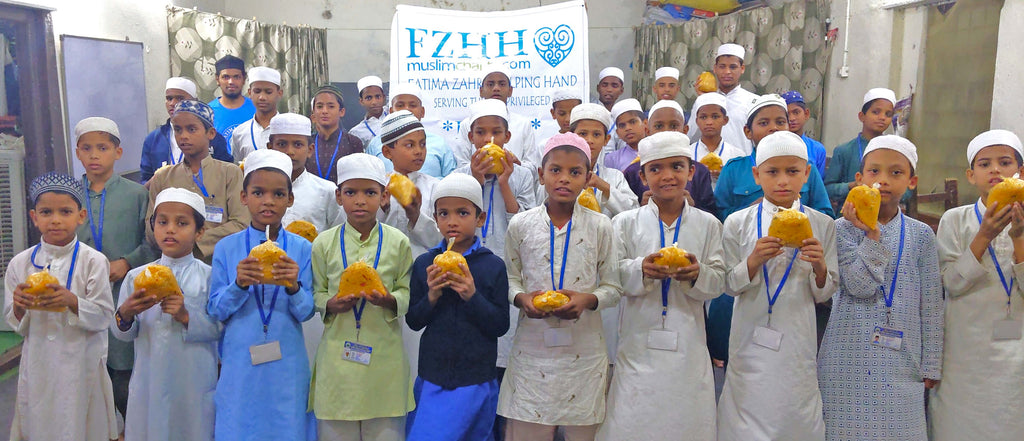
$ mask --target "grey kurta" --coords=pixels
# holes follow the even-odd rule
[[[157,258],[160,254],[146,240],[146,218],[149,196],[145,187],[115,174],[105,184],[105,193],[90,191],[88,179],[84,176],[82,180],[87,190],[92,219],[79,227],[76,232],[81,241],[103,253],[110,262],[125,258],[132,269]],[[108,356],[107,365],[114,370],[131,370],[133,363],[132,343],[108,337]],[[117,304],[121,281],[111,283],[114,304]],[[92,232],[102,232],[102,248],[98,246]],[[103,227],[100,231],[99,224]]]
[[[886,325],[886,301],[881,286],[888,294],[895,272],[901,232],[901,217],[897,216],[886,224],[880,224],[881,242],[867,239],[864,232],[845,219],[836,220],[841,282],[819,355],[818,372],[822,394],[827,440],[927,440],[923,378],[940,379],[943,337],[943,296],[934,234],[928,226],[905,216],[905,238],[892,304],[890,323]],[[896,350],[872,344],[870,340],[877,325],[903,331],[902,350]]]

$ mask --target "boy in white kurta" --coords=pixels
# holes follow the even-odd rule
[[[549,194],[546,204],[515,216],[509,225],[505,252],[509,278],[509,298],[521,311],[507,370],[500,389],[498,414],[509,419],[505,438],[510,441],[552,439],[557,426],[564,426],[567,440],[591,440],[604,418],[608,360],[599,310],[618,304],[620,292],[616,270],[617,257],[610,220],[602,214],[580,207],[575,201],[589,179],[590,151],[585,141],[573,133],[553,136],[547,144],[540,175]],[[560,308],[539,310],[533,299],[546,291],[558,291],[568,298]]]
[[[443,238],[432,215],[430,203],[434,186],[439,182],[437,178],[420,172],[426,156],[426,133],[422,124],[409,110],[401,110],[387,115],[382,122],[380,130],[383,156],[391,162],[395,173],[406,176],[417,187],[408,205],[402,205],[394,195],[389,195],[389,203],[377,213],[378,221],[396,228],[408,237],[413,256],[418,256],[437,245]],[[414,331],[403,320],[403,345],[410,363],[411,372],[418,372],[419,344],[422,331]]]
[[[136,350],[133,373],[129,386],[129,398],[125,421],[125,439],[144,441],[212,441],[214,433],[214,404],[212,398],[216,387],[218,370],[217,343],[222,329],[221,324],[206,313],[211,267],[192,256],[192,250],[204,224],[205,204],[201,196],[184,189],[171,187],[157,195],[152,219],[154,234],[162,252],[161,258],[151,264],[169,267],[180,289],[179,293],[158,299],[162,293],[151,293],[142,288],[136,289],[136,280],[149,266],[143,265],[130,271],[121,287],[117,312],[110,328],[116,339],[135,343]]]
[[[1001,441],[1020,440],[1024,431],[1024,342],[1021,338],[1024,307],[1020,278],[1024,273],[1024,260],[1019,257],[1024,250],[1023,213],[1019,203],[998,209],[987,202],[989,191],[998,182],[1021,171],[1023,149],[1020,139],[1007,130],[992,130],[978,135],[969,143],[967,179],[978,188],[981,197],[974,203],[947,211],[941,218],[936,239],[946,300],[942,381],[932,390],[929,402],[929,431],[934,441],[951,441],[982,438]]]
[[[107,347],[107,328],[113,317],[113,303],[109,279],[109,265],[106,256],[77,240],[75,230],[86,221],[85,190],[81,183],[65,174],[50,173],[34,179],[28,191],[33,204],[30,217],[42,236],[41,243],[16,255],[10,262],[5,273],[4,316],[8,325],[24,338],[18,376],[18,389],[10,435],[11,440],[103,441],[118,438],[112,388],[106,369]],[[45,269],[58,280],[36,294],[30,293],[36,285],[27,283],[29,276]]]
[[[762,202],[734,213],[727,218],[723,230],[723,246],[727,266],[726,293],[736,297],[729,346],[729,366],[718,410],[718,441],[819,441],[824,440],[822,402],[818,386],[816,367],[817,335],[814,303],[827,301],[838,289],[838,270],[835,226],[831,217],[805,206],[799,199],[800,191],[809,174],[806,146],[798,136],[790,132],[775,132],[761,139],[757,149],[754,178],[765,194]],[[814,236],[803,241],[800,248],[783,247],[782,239],[767,235],[775,213],[792,207],[806,213]]]
[[[336,200],[337,185],[306,170],[305,165],[309,157],[313,155],[310,134],[313,127],[310,119],[302,115],[291,113],[275,115],[270,122],[268,148],[284,153],[290,158],[292,165],[291,177],[294,202],[286,211],[280,223],[287,229],[288,225],[297,220],[309,221],[316,229],[317,233],[321,233],[344,221],[344,217]],[[324,322],[319,312],[315,312],[311,319],[302,322],[302,331],[310,366],[312,366],[324,329]]]
[[[600,104],[586,103],[573,108],[569,118],[570,130],[585,140],[590,148],[592,173],[587,186],[592,188],[602,213],[611,218],[622,212],[639,207],[639,202],[630,188],[622,172],[617,169],[604,166],[602,152],[611,138],[608,134],[612,121],[610,112]],[[614,365],[616,356],[619,330],[619,306],[602,309],[601,314],[610,362]]]
[[[658,440],[666,434],[684,434],[688,441],[714,441],[716,437],[714,381],[706,343],[704,319],[704,301],[718,297],[724,289],[725,266],[721,242],[721,224],[713,215],[688,205],[683,193],[692,169],[693,151],[684,134],[668,130],[640,140],[639,149],[642,178],[652,190],[651,204],[619,214],[612,220],[620,259],[618,271],[623,288],[620,329],[621,338],[616,359],[617,368],[612,380],[606,419],[599,432],[598,440]],[[683,267],[670,267],[655,263],[662,249],[673,245],[685,251],[691,264]]]

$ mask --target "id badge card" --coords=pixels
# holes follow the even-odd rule
[[[1016,319],[1006,318],[1004,319],[995,321],[993,332],[993,340],[1022,340],[1022,321]]]
[[[669,351],[676,351],[678,347],[677,345],[678,335],[676,331],[665,329],[651,329],[648,334],[647,347],[651,349]]]
[[[224,219],[224,208],[208,205],[206,207],[205,221],[208,222],[219,223],[223,223]]]
[[[871,344],[877,346],[893,349],[898,351],[902,349],[902,341],[904,333],[898,330],[879,326],[875,326],[871,335]]]
[[[573,340],[571,330],[569,327],[561,327],[559,328],[550,328],[544,331],[544,341],[546,347],[556,347],[569,346],[573,344]]]
[[[279,341],[272,341],[267,343],[250,346],[251,361],[254,366],[274,361],[281,360],[282,356]]]
[[[772,350],[778,352],[781,346],[781,341],[783,337],[783,333],[764,326],[759,326],[755,328],[753,335],[753,343],[755,344]]]
[[[364,365],[369,365],[371,361],[372,347],[349,341],[345,341],[344,346],[344,350],[342,356],[344,360],[357,363]]]

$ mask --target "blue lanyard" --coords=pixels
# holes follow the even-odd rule
[[[366,121],[364,118],[363,123],[367,130],[369,130],[372,136],[372,137],[376,137],[376,134],[374,130],[372,130],[368,124],[367,119]]]
[[[550,267],[552,287],[553,290],[561,290],[563,286],[565,269],[567,261],[567,256],[570,242],[572,226],[572,220],[571,217],[567,225],[567,230],[563,250],[561,269],[559,274],[559,278],[557,286],[555,285],[554,268],[554,249],[555,228],[553,223],[549,223],[550,237],[550,249],[551,263]]]
[[[766,293],[768,300],[768,323],[770,328],[771,316],[773,311],[773,307],[781,291],[787,280],[797,256],[799,249],[795,249],[786,270],[775,291],[774,295],[771,294],[769,288],[770,283],[766,264],[762,266],[762,271],[765,282]],[[762,212],[763,202],[758,204],[757,217],[757,227],[758,239],[762,238]],[[801,202],[800,211],[803,212],[803,206]]]
[[[204,185],[203,174],[203,170],[201,164],[199,170],[198,175],[193,175],[192,178],[194,182],[200,189],[204,197],[210,198],[211,197],[208,193],[206,188]]]
[[[105,187],[101,194],[101,202],[99,214],[99,222],[95,221],[93,217],[93,212],[91,206],[91,200],[87,201],[86,206],[89,219],[90,228],[93,238],[96,250],[102,252],[103,244],[103,234],[105,207],[105,201],[106,189]]]
[[[599,178],[600,176],[600,165],[599,163],[595,163],[593,169],[594,167],[594,172]]]
[[[720,143],[718,150],[716,154],[720,157],[721,157],[723,152],[724,152],[724,137]],[[694,153],[696,153],[698,145],[699,144],[703,144],[703,140],[693,143]],[[712,152],[710,149],[708,153]],[[705,147],[707,147],[706,144]]]
[[[489,200],[487,206],[486,216],[485,223],[482,230],[483,242],[486,246],[487,241],[488,233],[490,226],[492,222],[492,211],[494,196],[494,189],[497,183],[496,179],[491,182],[491,186],[489,194]]]
[[[70,290],[77,259],[79,253],[80,241],[76,241],[76,242],[67,278],[65,285],[66,289]],[[37,244],[30,257],[30,263],[37,269],[43,270],[44,266],[38,265],[35,261],[36,255],[42,244]],[[44,268],[49,269],[50,265],[49,262]]]
[[[254,127],[257,123],[254,116],[254,118],[251,122],[250,129],[250,137],[251,141],[254,151],[258,150],[258,147],[255,139],[254,132]]]
[[[859,150],[860,156],[860,160],[863,161],[864,151],[864,147],[862,141],[862,135],[858,133],[857,139]]]
[[[361,326],[361,320],[366,304],[366,299],[362,298],[358,305],[352,308],[356,322],[357,340]],[[348,268],[348,264],[345,243],[345,237],[344,235],[347,224],[343,224],[340,230],[340,247],[343,263],[343,271]],[[381,225],[377,225],[378,231],[378,240],[375,259],[374,260],[373,267],[376,271],[380,260],[383,238],[383,229]]]
[[[1012,277],[1009,284],[1007,284],[1006,279],[1000,265],[993,248],[990,243],[988,247],[988,252],[993,262],[1001,282],[1007,295],[1007,303],[1008,313],[1011,304],[1012,292],[1014,281]],[[980,225],[982,222],[982,216],[978,206],[978,202],[975,202],[974,206],[974,210],[979,223]]]
[[[332,155],[326,175],[322,174],[321,163],[321,159],[319,153],[318,145],[319,133],[316,136],[314,140],[315,156],[318,176],[324,179],[327,179],[335,166],[335,160],[337,156],[340,144],[343,137],[343,131],[339,126],[339,134],[336,143],[333,155]]]
[[[274,286],[272,299],[269,305],[269,311],[265,311],[264,306],[266,285],[260,284],[260,295],[258,296],[253,292],[258,308],[260,314],[263,327],[263,331],[266,339],[269,326],[279,294],[281,285]],[[278,231],[281,239],[281,247],[286,250],[287,236],[282,229]],[[245,229],[246,244],[250,252],[253,247],[250,243],[250,228]],[[254,286],[249,288],[254,291]],[[269,235],[266,240],[270,240]]]
[[[895,292],[900,263],[903,254],[905,241],[905,218],[902,212],[900,214],[900,229],[901,227],[897,258],[893,276],[891,281],[889,290],[887,295],[883,285],[880,288],[884,296],[887,309],[886,315],[888,324],[890,320],[889,320]]]
[[[662,326],[664,329],[664,321],[667,314],[668,298],[668,294],[671,282],[671,278],[662,279],[661,294],[663,307],[662,312]],[[677,244],[680,230],[681,220],[686,207],[684,206],[675,224],[675,230],[673,234],[673,244]],[[666,247],[664,226],[659,217],[657,220],[659,225],[661,248]]]
[[[173,127],[168,133],[168,156],[170,163],[170,165],[174,165],[181,162],[183,157],[183,152],[179,154],[177,162],[174,161],[173,152],[173,146],[177,142],[172,142],[171,138],[173,137]]]

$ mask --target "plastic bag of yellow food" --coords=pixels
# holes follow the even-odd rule
[[[48,287],[49,284],[60,284],[58,279],[49,273],[47,269],[31,274],[27,277],[25,283],[31,286],[22,290],[26,293],[37,297],[51,294],[55,291]],[[62,312],[66,310],[66,307],[50,307],[50,308],[38,306],[34,304],[27,309],[55,312]]]
[[[795,207],[791,209],[780,209],[774,216],[768,230],[768,236],[775,237],[783,241],[783,246],[798,248],[802,246],[804,240],[814,237],[808,216]]]
[[[578,198],[578,203],[582,206],[590,209],[597,212],[601,213],[601,208],[599,203],[596,197],[595,191],[593,187],[588,187],[583,191],[581,192]]]
[[[144,268],[142,272],[136,277],[134,284],[136,289],[146,289],[146,294],[156,296],[158,300],[175,295],[181,295],[181,290],[171,269],[167,266],[156,264],[150,264]]]
[[[713,151],[711,151],[702,158],[699,162],[706,166],[711,172],[721,172],[724,163],[722,158]]]
[[[275,280],[272,273],[273,265],[286,255],[285,251],[276,245],[273,241],[268,240],[263,243],[255,247],[250,251],[249,256],[258,259],[263,271],[261,282],[263,284],[279,285],[291,288],[292,286],[290,282],[286,280]]]
[[[406,176],[396,172],[390,175],[389,182],[387,186],[388,192],[404,207],[410,205],[412,202],[414,197],[418,191],[413,182]]]
[[[556,291],[549,290],[542,294],[535,296],[532,301],[535,308],[541,311],[550,312],[559,308],[567,304],[570,300],[566,295]]]
[[[504,171],[504,166],[502,160],[506,157],[504,148],[493,143],[493,137],[492,141],[481,148],[493,162],[489,174],[498,175],[502,174]]]
[[[993,203],[998,203],[994,210],[997,212],[1006,206],[1018,202],[1024,203],[1024,180],[1020,179],[1016,173],[1013,177],[1002,179],[1004,180],[991,188],[988,198],[985,206],[989,206]]]
[[[849,191],[846,201],[852,203],[856,211],[856,215],[858,219],[871,229],[876,229],[880,207],[881,199],[881,195],[879,189],[879,184],[875,183],[872,187],[865,185],[858,185]]]
[[[654,260],[654,264],[667,266],[674,271],[692,264],[691,260],[686,256],[687,252],[674,244],[663,248],[658,252],[662,255]]]
[[[454,238],[450,238],[447,251],[444,252],[438,255],[433,259],[433,263],[439,267],[443,272],[451,272],[460,275],[465,275],[459,265],[459,263],[469,265],[462,254],[452,251],[451,249],[454,243]]]
[[[344,297],[349,295],[353,295],[357,297],[363,297],[364,294],[368,294],[375,290],[383,294],[387,292],[376,270],[370,265],[361,261],[356,261],[343,271],[340,280],[336,297]]]
[[[300,236],[311,242],[318,236],[318,232],[316,228],[312,223],[302,220],[294,220],[284,229],[287,231]]]
[[[711,72],[705,71],[700,74],[698,78],[696,83],[698,91],[703,93],[716,92],[717,90],[717,81],[715,76]]]

